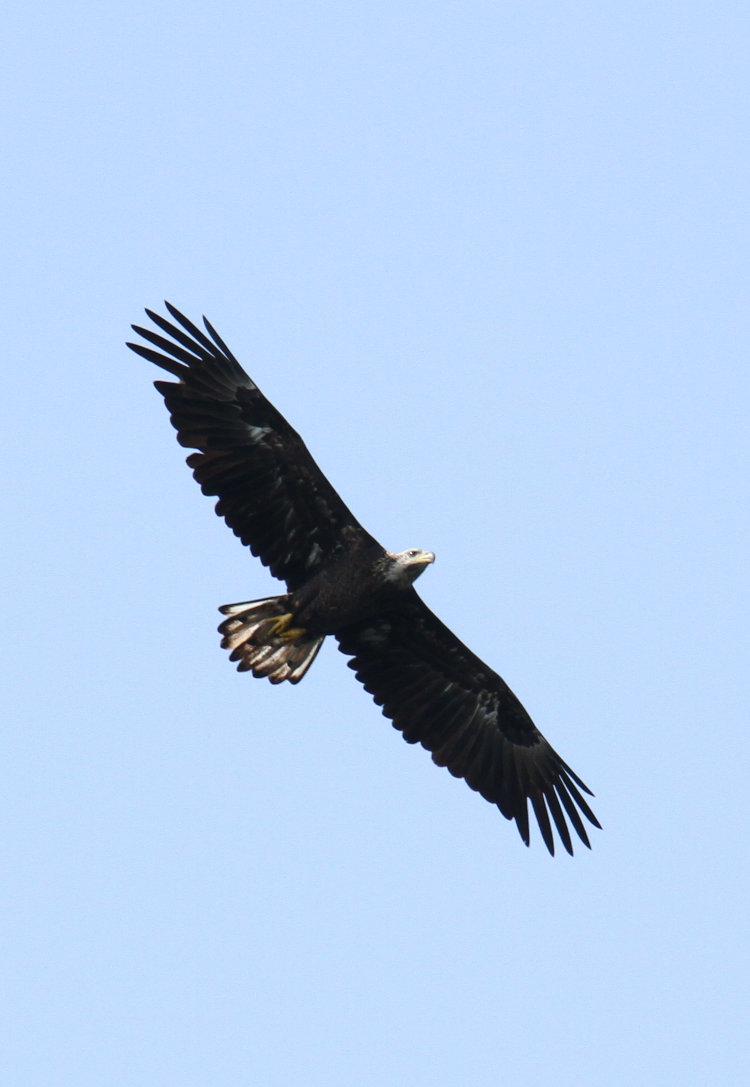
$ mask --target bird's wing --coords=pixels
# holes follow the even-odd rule
[[[340,650],[354,658],[348,664],[408,743],[419,742],[432,753],[433,760],[498,806],[504,817],[515,820],[524,843],[529,844],[529,820],[527,804],[530,800],[546,847],[554,854],[553,822],[566,851],[573,852],[568,820],[585,846],[590,845],[581,814],[594,826],[600,826],[582,794],[591,792],[551,747],[505,682],[460,642],[411,589],[401,605],[337,633]]]
[[[314,574],[324,560],[341,547],[351,549],[376,543],[361,527],[316,464],[299,435],[261,393],[205,318],[206,333],[194,325],[169,303],[165,303],[176,324],[147,309],[148,316],[167,337],[135,325],[133,330],[152,346],[130,342],[129,348],[179,378],[178,383],[157,380],[154,384],[164,398],[181,445],[199,450],[186,459],[204,494],[218,497],[216,512],[276,577],[284,579],[292,592]]]

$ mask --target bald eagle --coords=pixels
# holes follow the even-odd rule
[[[239,669],[275,683],[301,681],[327,636],[333,635],[357,677],[408,743],[422,743],[436,763],[464,780],[516,824],[524,844],[529,845],[529,800],[548,851],[554,855],[553,822],[566,851],[574,853],[568,822],[588,848],[590,844],[581,814],[594,826],[600,826],[582,794],[592,792],[551,747],[505,682],[473,653],[425,606],[412,584],[434,560],[434,553],[416,548],[394,553],[385,550],[357,521],[315,463],[299,435],[258,389],[205,317],[203,332],[167,302],[173,322],[149,310],[145,312],[163,334],[134,325],[133,330],[148,344],[128,343],[131,350],[175,376],[178,382],[156,381],[182,446],[198,450],[186,459],[204,494],[218,497],[216,513],[287,588],[283,595],[222,606],[221,643]]]

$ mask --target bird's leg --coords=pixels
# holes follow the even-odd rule
[[[284,643],[291,643],[297,640],[301,637],[306,634],[305,628],[289,626],[293,619],[292,613],[287,613],[273,619],[267,633],[273,637],[277,637]]]

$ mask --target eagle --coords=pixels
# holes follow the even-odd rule
[[[529,801],[547,850],[554,855],[553,825],[566,852],[573,854],[571,826],[584,846],[591,847],[582,815],[592,826],[601,827],[583,795],[594,794],[550,746],[503,679],[459,640],[421,600],[413,583],[436,558],[431,551],[414,548],[395,553],[386,550],[360,525],[315,462],[298,433],[261,392],[205,317],[200,329],[169,303],[164,303],[173,321],[147,309],[146,313],[159,331],[132,325],[144,343],[127,343],[131,349],[178,380],[154,382],[164,400],[181,446],[196,450],[186,460],[204,494],[218,498],[215,511],[286,588],[281,595],[222,606],[221,643],[239,669],[274,683],[299,683],[310,667],[327,636],[333,636],[357,678],[408,743],[420,743],[442,765],[514,821],[526,846],[530,840]]]

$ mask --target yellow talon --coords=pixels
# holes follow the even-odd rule
[[[267,632],[272,636],[283,633],[286,630],[293,618],[292,613],[287,613],[273,619]]]
[[[305,628],[289,627],[294,617],[291,613],[287,613],[273,619],[267,633],[272,637],[277,637],[284,643],[291,643],[295,641],[306,633]]]

